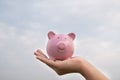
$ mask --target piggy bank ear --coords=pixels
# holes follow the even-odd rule
[[[49,32],[48,33],[48,38],[50,39],[54,37],[55,35],[55,33],[51,31]]]
[[[68,36],[72,38],[74,41],[75,37],[75,34],[73,33],[69,33]]]

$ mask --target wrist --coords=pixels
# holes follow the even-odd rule
[[[84,76],[86,79],[87,80],[108,80],[108,78],[103,74],[95,67],[87,61],[85,59],[81,59],[80,62],[81,63],[79,69],[80,67],[79,71],[80,75],[81,73],[83,77]]]

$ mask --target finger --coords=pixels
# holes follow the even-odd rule
[[[38,54],[35,50],[34,55],[38,56]]]
[[[35,52],[34,50],[34,55],[38,56],[39,54],[37,50],[38,50],[38,48]]]
[[[40,56],[36,56],[37,60],[38,59],[52,68],[55,67],[55,62],[46,58]]]
[[[38,49],[38,51],[37,49],[34,53],[34,55],[43,57],[47,58],[47,57],[42,51]]]

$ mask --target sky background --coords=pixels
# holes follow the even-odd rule
[[[53,70],[41,62],[35,59],[35,57],[33,53],[36,49],[40,48],[45,52],[47,41],[47,34],[49,31],[53,31],[57,33],[62,33],[66,34],[70,32],[74,32],[76,34],[75,45],[75,52],[73,56],[81,56],[88,60],[89,61],[112,80],[120,80],[120,69],[119,71],[120,65],[120,0],[0,0],[0,80],[83,80],[83,77],[79,74],[75,73],[62,76],[58,76]]]

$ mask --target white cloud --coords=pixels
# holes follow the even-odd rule
[[[8,27],[6,24],[0,23],[0,28],[1,26],[0,33],[1,36],[0,37],[2,39],[6,39],[11,38],[15,36],[15,28],[11,26],[12,27]],[[9,29],[8,30],[8,28],[9,28]]]
[[[84,54],[84,57],[87,56],[92,58],[97,57],[108,55],[111,56],[114,54],[115,54],[119,55],[120,51],[120,42],[117,42],[117,43],[114,41],[107,41],[95,38],[91,38],[93,39],[80,39],[77,43],[76,48],[77,52],[76,50],[77,54],[79,54],[79,56],[82,55],[83,56]],[[118,58],[117,59],[119,58],[117,56],[115,57],[112,58],[112,56],[110,59]],[[105,57],[104,59],[100,58],[102,59],[100,60],[105,60]],[[97,58],[96,59],[97,61]]]
[[[10,41],[8,40],[13,41],[11,43],[15,44],[16,43],[22,44],[26,46],[30,46],[29,47],[34,45],[34,46],[39,44],[39,42],[43,41],[44,43],[45,38],[42,36],[44,36],[42,32],[41,33],[41,29],[40,32],[36,32],[30,29],[22,31],[20,34],[17,29],[18,28],[12,27],[3,23],[0,23],[0,28],[1,26],[0,33],[0,40],[2,41],[0,41],[2,45],[4,43],[5,45],[4,41]],[[42,47],[43,45],[44,44],[39,45]],[[14,42],[15,40],[15,43]]]
[[[40,0],[30,1],[32,0],[26,1],[27,2],[21,0],[21,1],[17,2],[11,1],[9,2],[3,1],[0,2],[3,3],[1,8],[2,12],[0,18],[1,23],[0,24],[0,54],[1,52],[0,62],[2,69],[0,73],[5,78],[6,75],[10,75],[12,72],[12,78],[15,74],[18,78],[14,78],[15,80],[19,78],[20,78],[19,75],[26,75],[28,77],[30,76],[25,74],[30,74],[32,71],[31,75],[36,72],[37,73],[32,75],[35,75],[31,78],[32,80],[35,76],[41,79],[49,79],[44,75],[47,73],[51,75],[51,80],[55,79],[59,79],[60,78],[56,77],[53,77],[54,73],[54,72],[44,65],[40,63],[40,65],[38,68],[39,63],[34,62],[33,55],[30,53],[33,53],[34,49],[38,48],[42,48],[45,52],[45,49],[47,41],[47,33],[49,30],[53,30],[61,33],[62,32],[75,31],[76,35],[77,35],[77,39],[75,42],[75,46],[76,51],[75,55],[83,56],[87,59],[94,61],[94,63],[110,74],[111,78],[115,80],[119,80],[119,75],[116,75],[120,73],[117,69],[118,69],[120,64],[118,63],[120,59],[119,60],[120,46],[120,37],[119,39],[120,31],[120,9],[119,11],[120,5],[120,1],[118,0],[91,0],[93,1],[87,0],[82,1],[80,0],[51,0],[53,1],[45,0]],[[28,70],[28,73],[25,69],[24,66],[28,66],[29,65],[30,66]],[[63,77],[61,79],[69,79],[68,75]],[[19,72],[15,70],[19,69]],[[26,71],[26,73],[25,73],[21,71]],[[75,78],[79,79],[78,76]],[[21,5],[24,3],[23,7]],[[15,71],[18,73],[16,75]],[[37,76],[42,75],[42,76],[39,77]],[[30,68],[34,68],[34,70],[32,69]],[[1,73],[3,72],[4,74]],[[22,79],[23,80],[26,78]]]

